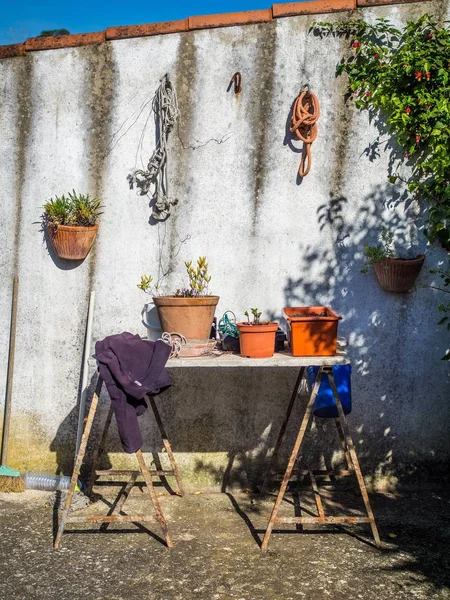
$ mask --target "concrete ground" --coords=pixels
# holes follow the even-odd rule
[[[60,552],[52,552],[52,535],[57,511],[46,505],[49,493],[31,491],[13,495],[0,494],[0,599],[71,599],[226,600],[374,599],[379,600],[450,598],[450,502],[448,493],[424,492],[404,495],[380,494],[371,496],[384,547],[381,551],[372,546],[369,528],[362,526],[347,529],[323,528],[295,533],[295,526],[289,526],[291,533],[274,533],[267,554],[261,556],[258,543],[270,515],[273,497],[267,496],[263,499],[250,493],[194,494],[181,498],[169,495],[159,487],[161,505],[168,520],[175,547],[170,551],[162,544],[157,525],[149,524],[153,534],[143,527],[130,524],[108,526],[107,532],[99,533],[97,525],[79,526],[69,525]],[[336,512],[345,504],[353,514],[359,500],[349,490],[337,493],[325,492],[326,503],[330,512]],[[124,508],[125,512],[145,511],[150,499],[137,486]],[[103,497],[88,508],[90,512],[106,511],[113,501],[116,488],[96,487]],[[288,495],[282,509],[283,514],[292,515],[299,510],[298,496]],[[312,509],[312,499],[306,491],[301,493],[301,508],[305,515]]]

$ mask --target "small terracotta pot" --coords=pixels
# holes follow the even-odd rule
[[[338,324],[342,317],[330,308],[323,306],[310,306],[308,307],[285,307],[283,311],[289,325],[290,331],[289,340],[293,356],[331,356],[336,355]]]
[[[153,298],[154,303],[157,308],[162,330],[171,333],[176,332],[181,334],[186,338],[189,343],[206,343],[210,338],[210,333],[216,307],[219,300],[219,296],[208,296],[192,298],[187,298],[171,296],[160,296]]]
[[[400,293],[408,292],[413,286],[425,260],[425,255],[420,254],[415,258],[410,259],[392,258],[387,258],[374,264],[374,271],[382,288],[388,291]]]
[[[243,323],[236,323],[239,331],[240,349],[241,356],[251,358],[267,358],[273,356],[275,344],[275,338],[278,328],[278,324],[274,322],[260,325],[253,325],[242,322]]]
[[[98,230],[99,224],[91,226],[74,226],[60,225],[56,227],[50,226],[47,227],[48,235],[54,250],[59,257],[68,260],[83,260],[88,254],[94,242]]]

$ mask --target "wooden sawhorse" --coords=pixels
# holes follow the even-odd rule
[[[152,477],[159,477],[174,476],[177,482],[179,496],[184,494],[181,476],[154,399],[151,395],[147,397],[150,403],[168,455],[172,469],[168,470],[163,469],[151,470],[147,467],[141,448],[135,454],[138,462],[139,470],[95,470],[104,449],[108,430],[112,420],[113,408],[111,404],[105,423],[100,442],[95,455],[90,479],[87,492],[91,495],[93,486],[97,477],[105,475],[130,475],[130,478],[124,489],[120,493],[116,505],[110,511],[108,515],[80,516],[69,516],[69,512],[86,449],[92,426],[98,405],[99,398],[103,383],[103,379],[99,376],[87,418],[84,419],[85,425],[68,492],[65,501],[53,547],[57,551],[61,545],[61,541],[65,526],[69,523],[114,523],[133,522],[137,523],[148,522],[156,522],[160,525],[167,547],[174,547],[168,532],[168,527],[154,488]],[[120,515],[122,509],[139,474],[143,477],[146,487],[144,488],[150,496],[154,509],[154,515]]]
[[[296,524],[369,524],[377,547],[382,547],[367,491],[355,448],[344,413],[333,375],[331,366],[320,366],[310,396],[290,458],[272,512],[261,546],[261,551],[267,551],[270,538],[274,525],[279,523]],[[335,472],[335,475],[344,476],[355,475],[357,480],[366,511],[367,517],[341,516],[326,516],[324,510],[315,475],[332,475],[334,472],[307,470],[313,490],[318,516],[300,517],[280,517],[278,513],[292,475],[305,474],[305,471],[296,469],[294,467],[313,413],[313,408],[320,384],[325,374],[328,376],[338,412],[338,417],[334,419],[344,452],[347,469]],[[264,481],[260,492],[265,493],[273,466],[276,462],[281,445],[293,407],[306,372],[306,367],[301,367],[291,398]]]

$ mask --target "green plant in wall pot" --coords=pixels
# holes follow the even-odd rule
[[[178,333],[183,335],[190,344],[203,344],[208,342],[215,311],[219,298],[218,296],[210,295],[208,287],[211,279],[207,260],[205,256],[197,258],[197,263],[193,266],[192,261],[186,261],[185,266],[189,281],[189,286],[178,289],[171,295],[163,295],[159,281],[155,283],[151,276],[142,275],[138,288],[150,295],[157,309],[162,330],[169,333]]]
[[[372,266],[374,270],[381,287],[387,291],[404,293],[410,290],[413,286],[425,259],[425,255],[421,254],[414,257],[396,257],[393,248],[393,242],[394,234],[386,228],[382,228],[379,238],[379,243],[372,246],[368,245],[364,245],[364,255],[366,259],[365,264],[361,270],[362,273],[367,273]]]
[[[419,200],[425,203],[428,209],[426,213],[427,221],[425,232],[431,242],[438,241],[445,249],[450,250],[450,32],[448,25],[442,26],[426,14],[417,20],[408,22],[403,29],[396,28],[388,20],[378,19],[373,25],[357,19],[331,23],[317,22],[312,29],[321,34],[343,35],[349,39],[351,56],[343,59],[337,67],[337,75],[347,73],[349,81],[349,91],[358,109],[369,111],[372,119],[387,127],[401,149],[401,159],[396,170],[389,176],[392,183],[400,180],[405,183],[409,199]],[[409,175],[405,177],[402,162],[410,167]]]
[[[100,199],[91,198],[88,194],[79,194],[74,190],[70,193],[50,199],[43,207],[44,211],[42,218],[43,224],[48,233],[49,239],[54,250],[59,257],[69,260],[82,260],[87,256],[94,242],[99,227],[98,222],[102,207]]]

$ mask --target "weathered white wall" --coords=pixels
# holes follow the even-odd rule
[[[279,19],[272,23],[107,42],[99,46],[45,51],[0,61],[0,192],[1,218],[0,400],[4,399],[12,274],[20,275],[19,319],[14,387],[10,463],[19,468],[70,470],[77,417],[76,407],[89,291],[96,291],[94,339],[125,330],[145,334],[139,315],[145,300],[136,286],[142,272],[157,274],[159,258],[172,272],[166,280],[171,289],[184,281],[184,260],[206,254],[212,271],[211,291],[221,296],[217,314],[232,308],[239,316],[250,306],[259,306],[268,315],[279,317],[284,304],[330,304],[343,315],[340,333],[348,337],[354,366],[354,410],[350,419],[365,472],[382,483],[392,475],[408,482],[412,473],[438,469],[450,459],[450,381],[448,365],[440,360],[448,340],[438,326],[437,294],[421,285],[433,281],[428,271],[446,257],[438,248],[428,248],[420,231],[414,239],[417,211],[391,205],[399,191],[386,183],[389,154],[381,144],[379,157],[371,162],[363,152],[377,136],[377,129],[345,99],[345,78],[335,78],[335,67],[349,42],[307,34],[314,16]],[[176,387],[159,400],[187,479],[199,486],[223,485],[223,481],[246,486],[260,470],[266,449],[273,445],[295,374],[288,372],[192,372],[176,375]],[[170,139],[169,176],[172,194],[180,200],[166,224],[150,225],[148,200],[129,190],[126,177],[132,168],[146,164],[155,143],[150,101],[161,77],[167,72],[176,85],[181,113],[180,128]],[[50,255],[39,226],[40,207],[49,197],[73,189],[100,196],[105,206],[97,241],[87,261],[75,266]],[[415,250],[424,250],[428,257],[415,290],[406,295],[387,294],[379,287],[373,274],[361,275],[362,243],[374,240],[383,222],[392,222],[400,239],[413,240]],[[299,186],[295,178],[300,156],[286,131],[291,104],[305,82],[309,82],[321,101],[319,136],[313,147],[313,171]],[[447,1],[366,9],[361,14],[368,20],[386,16],[400,23],[426,12],[450,17]],[[225,91],[236,70],[242,73],[242,94]],[[109,457],[117,465],[122,459],[116,437],[112,436]],[[147,425],[148,451],[156,446],[156,432]],[[346,19],[346,13],[323,18]]]

